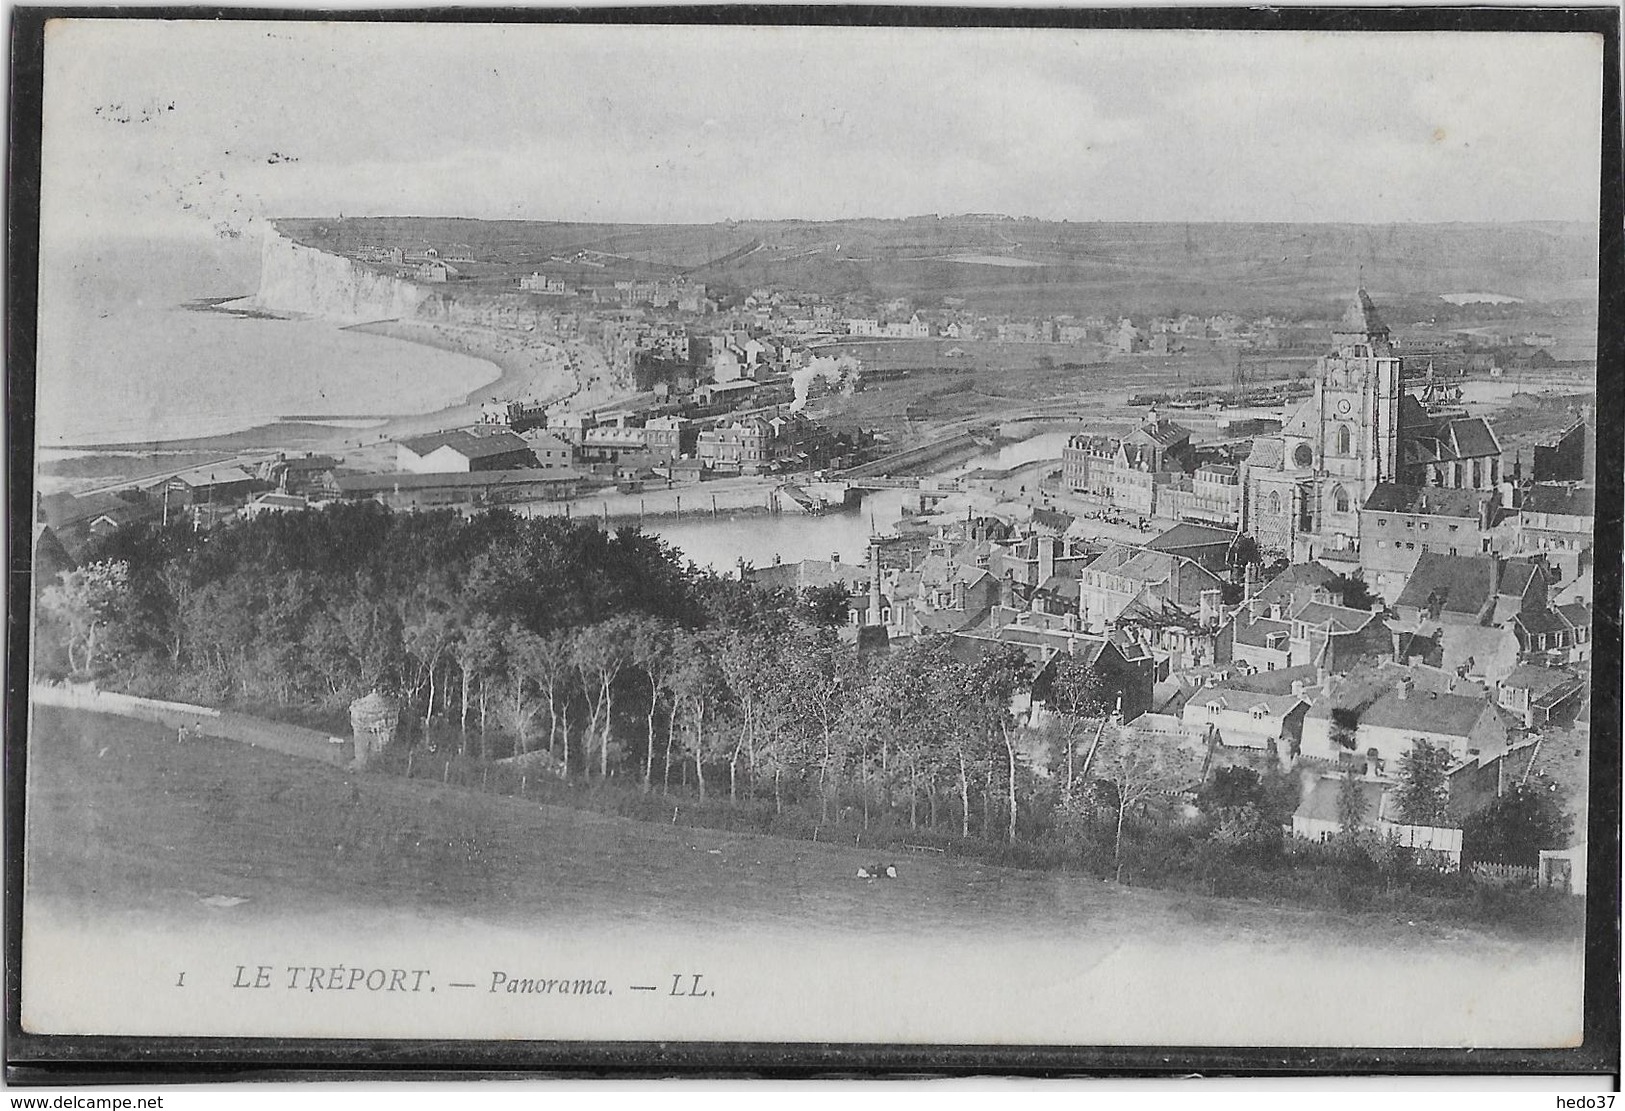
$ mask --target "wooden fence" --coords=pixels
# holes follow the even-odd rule
[[[1502,886],[1534,886],[1538,879],[1538,869],[1534,867],[1480,862],[1471,865],[1470,872],[1474,879]]]

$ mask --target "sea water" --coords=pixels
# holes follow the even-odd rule
[[[39,354],[36,382],[37,443],[43,448],[181,439],[222,434],[266,424],[286,415],[382,416],[430,412],[452,404],[500,375],[490,362],[400,340],[351,331],[321,319],[255,319],[187,307],[189,302],[250,295],[258,288],[259,240],[177,235],[148,238],[133,236],[47,240],[41,249]]]

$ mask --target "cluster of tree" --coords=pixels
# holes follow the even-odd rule
[[[341,506],[319,513],[262,516],[201,533],[153,525],[111,533],[87,563],[44,592],[41,610],[58,651],[41,655],[46,671],[107,676],[125,689],[339,719],[351,699],[377,689],[399,698],[411,743],[452,746],[479,758],[533,757],[564,778],[635,778],[644,789],[801,803],[825,819],[891,817],[968,836],[1014,840],[1056,804],[1105,805],[1118,824],[1166,784],[1104,720],[1109,699],[1091,668],[1068,661],[1054,670],[1052,700],[1063,710],[1044,731],[1028,729],[1013,710],[1034,680],[1032,664],[1012,645],[963,659],[949,638],[927,638],[881,653],[863,652],[836,634],[846,614],[844,590],[813,590],[798,600],[683,566],[676,551],[632,528],[609,534],[590,523],[513,515],[395,514],[374,506]],[[1083,790],[1096,778],[1106,793]]]

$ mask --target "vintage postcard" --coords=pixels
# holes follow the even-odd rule
[[[20,1016],[26,1034],[553,1041],[1556,1049],[1582,1044],[1590,758],[1604,36],[1593,33],[457,22],[72,18],[44,24],[31,606]]]

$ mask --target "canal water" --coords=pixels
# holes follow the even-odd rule
[[[865,494],[858,510],[820,516],[744,514],[703,517],[678,522],[667,519],[645,521],[644,530],[673,544],[692,562],[724,574],[734,572],[741,557],[755,567],[770,566],[776,557],[786,563],[809,559],[829,559],[836,554],[845,562],[863,561],[871,534],[892,534],[900,517],[914,513],[918,495],[910,490],[883,490]],[[984,454],[944,473],[945,478],[983,468],[1003,470],[1046,459],[1059,460],[1068,435],[1064,432],[1047,432]]]
[[[908,490],[882,490],[865,495],[858,509],[818,516],[787,514],[770,516],[760,513],[704,517],[678,522],[667,518],[646,521],[642,529],[676,546],[688,560],[726,575],[734,571],[740,558],[757,568],[771,565],[776,557],[787,563],[808,559],[829,559],[837,553],[843,562],[862,562],[871,535],[876,531],[883,535],[892,533],[908,502],[917,504],[918,494]]]

